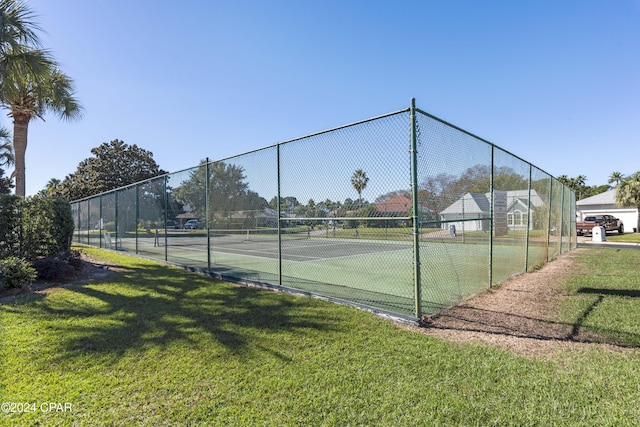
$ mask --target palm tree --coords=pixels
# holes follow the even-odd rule
[[[39,46],[39,40],[36,32],[42,30],[35,21],[35,14],[27,7],[26,2],[17,0],[0,0],[0,15],[2,18],[0,21],[0,49],[3,50],[7,47],[15,48],[21,45],[26,45]]]
[[[617,187],[624,178],[623,174],[617,171],[615,171],[610,174],[608,181],[608,184],[611,184],[615,182],[614,188]]]
[[[44,192],[46,195],[52,195],[57,194],[61,184],[61,180],[56,178],[51,178],[47,183],[45,187]]]
[[[0,105],[9,111],[9,116],[13,118],[14,128],[14,140],[16,183],[16,195],[25,196],[25,156],[27,145],[27,136],[29,122],[36,117],[43,118],[45,113],[50,112],[57,114],[60,118],[67,120],[79,118],[82,108],[74,94],[73,81],[55,66],[50,66],[45,75],[35,76],[31,73],[20,76],[12,76],[12,80],[3,80],[0,84]]]
[[[585,190],[585,186],[587,179],[587,177],[583,175],[578,175],[578,176],[572,179],[571,180],[571,184],[570,186],[574,192],[578,194],[578,200],[581,200],[582,198],[583,191]]]
[[[0,128],[0,167],[5,165],[10,166],[14,164],[14,160],[13,146],[11,141],[9,132],[4,128]]]
[[[0,81],[12,80],[18,76],[30,73],[37,75],[41,74],[49,67],[54,65],[47,51],[39,49],[40,42],[36,32],[41,30],[35,19],[34,13],[26,6],[26,2],[18,0],[0,0]]]
[[[633,206],[638,209],[638,215],[636,231],[640,230],[640,171],[639,171],[628,177],[623,179],[617,187],[616,202],[620,207],[628,207]]]
[[[54,82],[59,81],[56,75],[60,73],[46,51],[39,49],[40,43],[37,32],[41,30],[35,19],[35,15],[22,0],[0,0],[0,103],[3,107],[11,110],[11,115],[14,119],[14,144],[16,187],[16,194],[25,195],[24,159],[26,150],[27,126],[23,123],[27,115],[26,124],[32,117],[41,116],[48,110],[56,111],[59,105],[58,96],[52,94],[50,88],[60,86]],[[58,89],[53,89],[53,93],[59,93]]]
[[[366,187],[369,180],[365,172],[361,169],[357,169],[353,175],[351,179],[351,183],[355,190],[357,191],[358,195],[359,202],[358,206],[361,207],[362,203],[362,192]]]

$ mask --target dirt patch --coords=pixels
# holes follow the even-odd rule
[[[509,350],[520,355],[532,356],[551,355],[559,350],[575,349],[594,345],[621,348],[603,337],[583,330],[577,326],[554,321],[554,310],[562,299],[572,297],[562,292],[567,277],[577,272],[580,266],[575,260],[575,256],[586,249],[579,249],[563,254],[553,261],[545,264],[540,270],[513,277],[496,288],[480,295],[435,317],[426,319],[423,327],[408,326],[414,331],[460,343],[479,343]]]

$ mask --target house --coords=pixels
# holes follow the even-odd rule
[[[376,203],[375,206],[376,212],[382,216],[392,216],[407,217],[410,215],[412,208],[412,201],[410,197],[404,196],[397,196],[380,203]]]
[[[446,229],[453,225],[458,229],[468,231],[489,231],[491,214],[491,193],[466,193],[449,206],[440,212],[440,219],[443,223],[442,227]],[[496,223],[504,223],[509,230],[526,229],[529,224],[529,229],[533,229],[533,222],[529,220],[529,189],[493,192],[497,202],[494,204]],[[530,192],[530,201],[533,208],[542,207],[545,203],[533,188]],[[502,197],[503,202],[500,208],[497,207],[498,195]]]
[[[613,189],[606,192],[580,200],[576,202],[576,221],[582,221],[587,215],[609,214],[618,218],[623,222],[626,231],[632,231],[637,232],[638,214],[638,207],[628,207],[622,208],[617,206],[616,199],[617,190]]]
[[[229,220],[236,227],[240,226],[245,228],[260,227],[278,227],[278,212],[275,210],[269,207],[257,210],[239,210],[230,213],[224,217],[225,220]],[[221,218],[218,214],[216,217]]]
[[[382,217],[390,217],[407,218],[412,215],[412,198],[404,195],[400,195],[376,204],[375,205],[376,215]],[[432,212],[425,204],[418,202],[418,208],[420,221],[425,221],[430,219],[430,215]]]
[[[198,220],[200,216],[196,215],[193,211],[187,211],[177,215],[175,218],[178,222],[178,227],[180,228],[184,227],[184,225],[187,221],[192,220]]]

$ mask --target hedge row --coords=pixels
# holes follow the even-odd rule
[[[73,237],[74,223],[70,203],[65,198],[36,196],[26,199],[11,195],[0,195],[0,259],[11,257],[17,257],[32,261],[42,257],[50,257],[69,250]]]

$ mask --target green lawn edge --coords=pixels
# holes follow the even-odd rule
[[[306,425],[329,426],[362,425],[389,426],[444,425],[633,425],[640,415],[637,403],[640,393],[640,353],[634,344],[630,348],[587,346],[580,351],[566,351],[547,358],[527,358],[485,346],[455,344],[403,329],[366,311],[310,298],[231,285],[143,259],[89,248],[83,250],[107,264],[118,265],[118,275],[19,298],[0,304],[0,401],[35,403],[34,411],[0,412],[0,425],[122,426],[139,425]],[[584,310],[564,306],[559,314],[565,321],[621,333],[632,345],[640,328],[621,319],[611,322],[615,310],[622,316],[638,311],[637,280],[619,272],[637,264],[638,251],[590,249],[575,255],[579,262],[592,267],[567,280],[566,291],[571,298],[594,298],[579,291],[586,288],[611,289],[602,299],[621,298],[626,304],[599,304],[584,316]],[[41,410],[46,402],[70,403],[72,410],[58,412]],[[594,264],[594,259],[619,258],[619,262]],[[610,295],[620,289],[626,290],[626,295]]]

